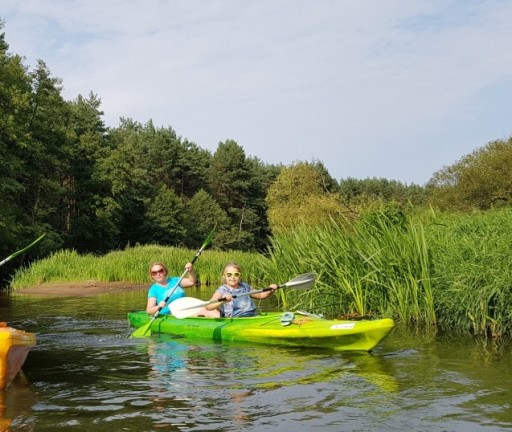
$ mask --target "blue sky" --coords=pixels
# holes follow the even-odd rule
[[[246,153],[268,163],[288,165],[297,161],[322,161],[334,179],[379,177],[423,185],[437,171],[495,139],[508,139],[512,134],[510,102],[512,98],[512,2],[505,0],[252,0],[0,0],[0,16],[5,22],[4,32],[11,52],[25,57],[25,64],[32,69],[39,58],[45,61],[53,75],[62,79],[66,100],[93,92],[101,98],[105,124],[115,128],[122,116],[144,123],[150,120],[158,127],[172,127],[179,136],[213,152],[219,143],[231,138],[244,148]]]

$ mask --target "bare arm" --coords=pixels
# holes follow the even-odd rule
[[[253,294],[251,294],[251,297],[257,299],[264,299],[269,297],[279,288],[276,284],[272,284],[268,287],[272,289],[271,290],[265,291],[259,293]]]
[[[149,297],[147,303],[146,312],[151,315],[155,314],[159,309],[160,308],[161,309],[165,306],[165,302],[161,300],[160,304],[156,304],[156,298],[154,297]]]
[[[206,310],[211,311],[217,309],[219,309],[222,304],[226,302],[228,302],[232,300],[232,296],[229,294],[223,295],[217,292],[215,292],[210,300],[211,301],[217,300],[219,301],[210,304],[205,307]],[[224,299],[221,302],[220,299]]]
[[[192,263],[188,262],[185,266],[185,268],[188,272],[188,276],[183,278],[181,281],[180,286],[183,288],[187,288],[195,285],[197,280],[196,275],[193,269]]]

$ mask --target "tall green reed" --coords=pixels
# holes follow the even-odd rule
[[[332,220],[324,225],[313,228],[299,228],[294,231],[276,236],[272,239],[271,264],[279,263],[283,265],[300,263],[300,271],[317,271],[319,275],[315,290],[311,290],[307,293],[282,292],[280,299],[285,307],[292,303],[295,307],[308,308],[332,317],[345,313],[372,314],[394,316],[408,323],[416,322],[430,325],[436,323],[430,281],[428,275],[429,257],[422,227],[412,227],[406,218],[395,219],[382,212],[375,212],[351,225],[343,221]],[[295,259],[300,252],[301,259]]]
[[[511,264],[512,246],[510,235],[512,228],[512,209],[502,209],[468,214],[445,214],[429,229],[428,238],[433,254],[433,277],[435,281],[438,318],[441,328],[471,333],[483,336],[498,337],[512,333],[512,268]]]
[[[287,268],[293,273],[317,271],[319,278],[314,288],[305,293],[290,291],[279,292],[281,306],[287,308],[292,307],[303,308],[333,317],[354,312],[392,317],[409,325],[425,327],[433,331],[438,328],[495,338],[512,334],[512,243],[509,236],[512,231],[512,208],[470,214],[436,213],[432,211],[414,212],[407,216],[383,211],[368,213],[352,225],[335,221],[313,228],[298,227],[293,231],[274,236],[267,265],[269,275]]]

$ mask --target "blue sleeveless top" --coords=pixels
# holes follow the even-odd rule
[[[239,298],[235,298],[230,302],[224,303],[221,307],[221,314],[226,317],[239,317],[254,316],[256,311],[256,306],[250,295],[246,295]],[[244,282],[240,282],[240,288],[236,289],[232,289],[224,285],[221,286],[215,291],[223,296],[226,294],[237,296],[243,293],[247,293],[252,291],[252,287]]]

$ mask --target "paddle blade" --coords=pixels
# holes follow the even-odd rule
[[[12,259],[24,253],[25,252],[40,241],[42,240],[45,235],[45,233],[38,238],[30,244],[22,249],[12,254],[8,257],[0,262],[0,266],[6,263]]]
[[[151,327],[153,320],[153,319],[146,324],[140,327],[133,332],[130,337],[133,338],[140,338],[147,337],[151,336]]]
[[[201,250],[205,249],[212,241],[216,234],[215,231],[216,228],[214,227],[207,238],[202,245],[200,249]]]
[[[179,319],[190,317],[196,315],[200,309],[206,306],[210,302],[205,302],[199,299],[190,297],[184,297],[177,299],[170,303],[169,308],[172,315]]]
[[[315,273],[306,273],[296,277],[292,279],[286,283],[278,286],[281,288],[284,287],[299,289],[309,289],[313,285],[316,280],[317,276]]]

